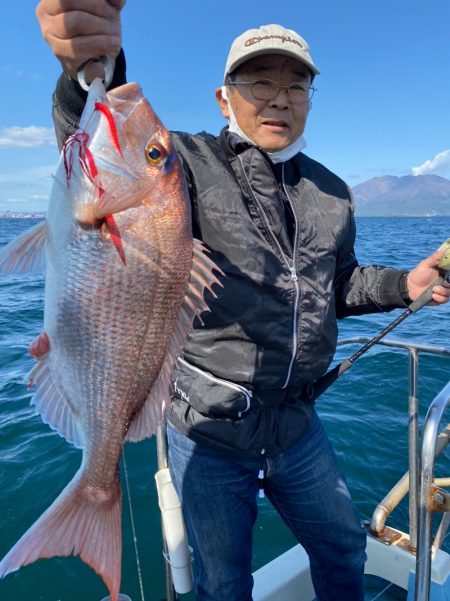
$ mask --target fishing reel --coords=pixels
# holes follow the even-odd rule
[[[439,261],[438,265],[439,269],[443,272],[442,276],[445,282],[450,283],[450,237],[442,245],[439,250],[445,249],[444,254]]]

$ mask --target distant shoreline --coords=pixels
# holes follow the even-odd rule
[[[0,211],[0,219],[42,219],[46,217],[46,212],[40,212],[28,211],[24,212],[8,211]]]

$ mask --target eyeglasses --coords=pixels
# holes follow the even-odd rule
[[[269,79],[259,79],[252,82],[246,81],[230,81],[226,82],[226,85],[236,86],[243,85],[248,85],[254,98],[260,100],[273,100],[278,94],[280,89],[285,88],[291,101],[296,103],[305,102],[311,100],[316,90],[313,85],[308,84],[304,82],[294,82],[288,85],[281,85],[276,82]]]

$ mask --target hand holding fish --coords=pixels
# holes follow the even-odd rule
[[[121,44],[121,35],[120,12],[124,5],[126,0],[41,0],[36,9],[36,15],[40,25],[43,37],[50,46],[52,51],[61,63],[65,72],[75,79],[79,67],[88,60],[103,55],[108,55],[114,60],[120,52]],[[99,73],[88,73],[89,80]]]

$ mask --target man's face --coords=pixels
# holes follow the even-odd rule
[[[227,92],[228,98],[239,126],[250,139],[265,150],[271,152],[282,150],[291,144],[303,133],[310,104],[308,100],[296,101],[291,98],[286,88],[281,88],[273,100],[259,100],[254,97],[249,85],[227,85]],[[249,60],[239,67],[233,79],[237,83],[241,81],[251,82],[261,79],[269,79],[281,85],[288,85],[295,82],[311,82],[311,73],[303,64],[296,60],[285,56],[273,54],[267,54]],[[224,117],[229,118],[228,106],[219,88],[215,93]]]

